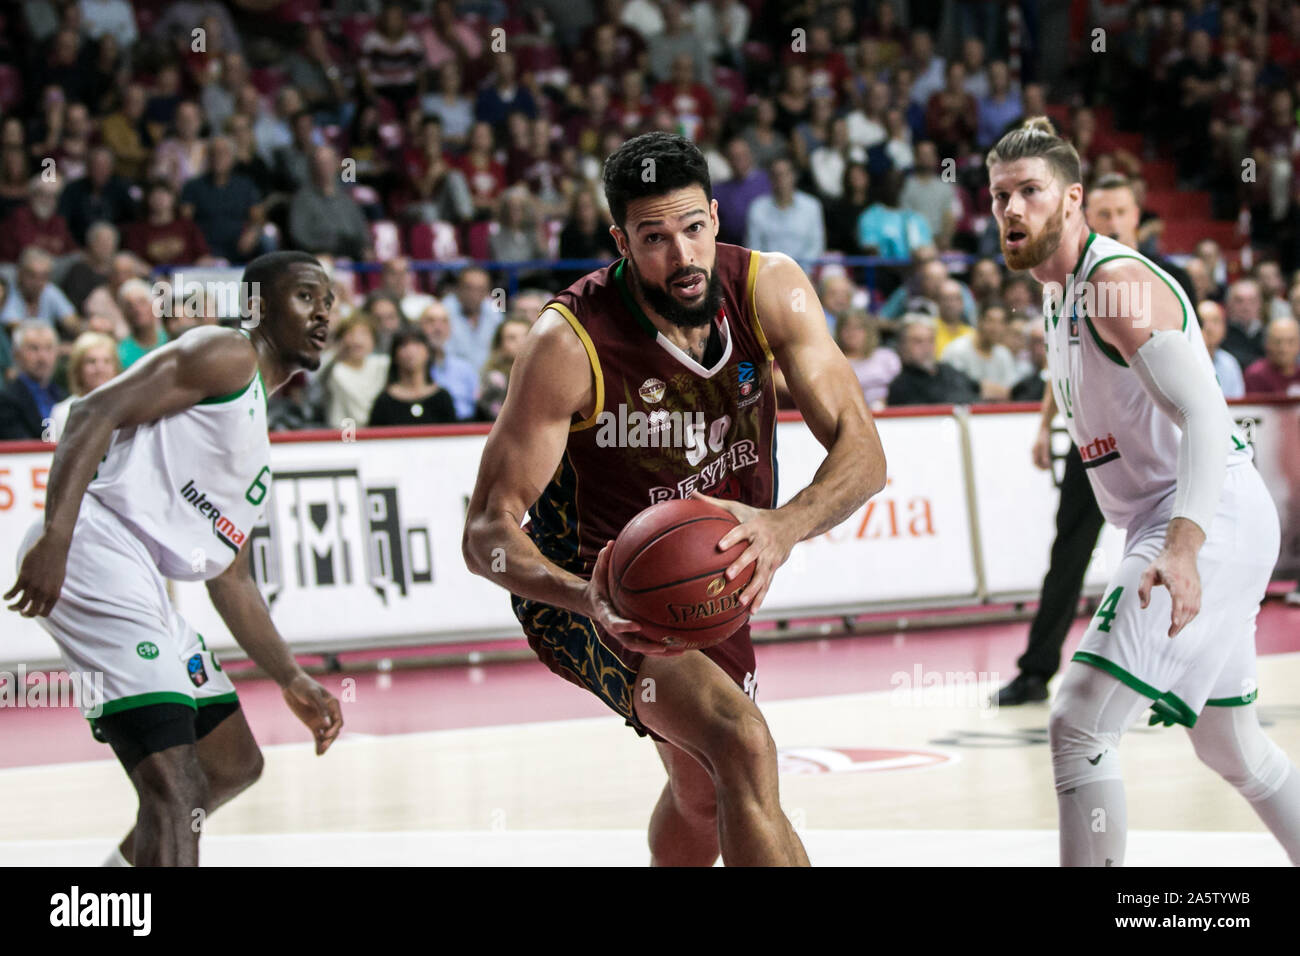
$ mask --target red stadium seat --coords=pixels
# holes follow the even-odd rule
[[[287,79],[286,73],[277,67],[262,67],[253,69],[249,73],[249,79],[260,94],[264,96],[273,97]]]
[[[380,261],[388,261],[403,254],[401,232],[397,224],[390,220],[380,220],[369,224],[375,258]]]
[[[550,258],[554,259],[559,257],[559,243],[560,235],[564,227],[564,220],[560,219],[552,219],[545,222],[546,246],[546,253]]]
[[[0,110],[7,112],[13,109],[21,100],[23,92],[22,76],[19,70],[10,64],[0,64]]]
[[[348,46],[347,55],[354,58],[360,54],[363,37],[374,27],[375,17],[367,15],[355,15],[342,19],[339,24],[339,28]]]
[[[408,239],[408,246],[411,257],[417,260],[436,260],[441,261],[452,260],[460,257],[460,251],[456,228],[451,222],[437,221],[432,223],[417,223],[412,227]]]
[[[495,222],[480,221],[467,224],[464,247],[471,258],[481,260],[487,260],[491,258],[489,239],[499,228],[499,224]]]
[[[719,103],[719,111],[723,113],[731,112],[739,109],[745,105],[747,94],[743,76],[738,71],[722,66],[715,66],[713,76],[715,88],[721,90],[724,102]]]

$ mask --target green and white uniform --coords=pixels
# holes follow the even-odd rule
[[[165,418],[115,431],[106,454],[83,499],[70,547],[64,585],[51,614],[38,620],[55,639],[70,673],[87,675],[85,686],[94,686],[95,675],[103,674],[103,714],[158,703],[180,703],[196,706],[235,699],[235,689],[201,636],[177,613],[166,591],[166,578],[189,581],[211,579],[228,568],[254,525],[261,521],[270,485],[270,457],[265,386],[258,371],[246,386],[233,394],[211,398]],[[39,518],[28,531],[18,553],[18,564],[43,530]],[[97,716],[93,704],[82,708],[91,717]]]
[[[1099,667],[1150,698],[1158,715],[1191,726],[1205,704],[1245,704],[1255,696],[1254,622],[1279,551],[1280,533],[1275,505],[1252,463],[1253,451],[1231,421],[1224,491],[1197,562],[1202,584],[1201,612],[1175,639],[1168,638],[1172,605],[1166,588],[1154,588],[1149,606],[1142,610],[1138,593],[1141,575],[1163,547],[1165,530],[1173,512],[1182,430],[1156,403],[1120,353],[1098,334],[1103,323],[1147,321],[1141,288],[1093,287],[1093,271],[1104,262],[1120,257],[1138,260],[1151,271],[1150,282],[1167,284],[1182,306],[1183,329],[1209,384],[1216,380],[1194,310],[1183,289],[1149,259],[1114,240],[1093,233],[1056,304],[1046,290],[1044,310],[1049,371],[1061,415],[1080,453],[1100,508],[1107,521],[1128,531],[1123,560],[1108,584],[1103,601],[1073,659]]]

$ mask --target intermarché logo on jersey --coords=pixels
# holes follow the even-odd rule
[[[1098,437],[1085,445],[1081,445],[1079,449],[1084,468],[1089,469],[1117,459],[1121,457],[1113,432],[1104,437]]]
[[[225,544],[237,553],[246,538],[246,532],[238,528],[229,517],[223,515],[219,507],[213,502],[207,499],[205,493],[194,486],[194,482],[191,478],[180,490],[182,497],[193,505],[200,514],[211,521],[213,533]]]

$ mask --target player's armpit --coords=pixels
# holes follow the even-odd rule
[[[849,363],[831,337],[822,307],[806,275],[794,260],[780,253],[763,253],[755,291],[758,317],[776,360],[780,363],[792,396],[810,430],[829,453],[810,485],[785,506],[808,509],[806,538],[834,527],[885,485],[886,463],[879,436],[861,387]]]
[[[1090,303],[1088,318],[1100,338],[1115,348],[1127,362],[1149,339],[1154,330],[1182,330],[1187,317],[1180,299],[1161,276],[1137,259],[1125,257],[1102,263],[1089,276],[1087,293]]]

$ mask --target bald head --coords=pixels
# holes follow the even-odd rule
[[[1265,358],[1280,374],[1286,376],[1294,375],[1297,370],[1297,363],[1300,358],[1300,321],[1288,316],[1274,318],[1267,327],[1265,338]]]
[[[1205,345],[1212,355],[1217,350],[1226,334],[1226,319],[1224,310],[1219,304],[1209,300],[1205,300],[1198,305],[1197,312]]]

